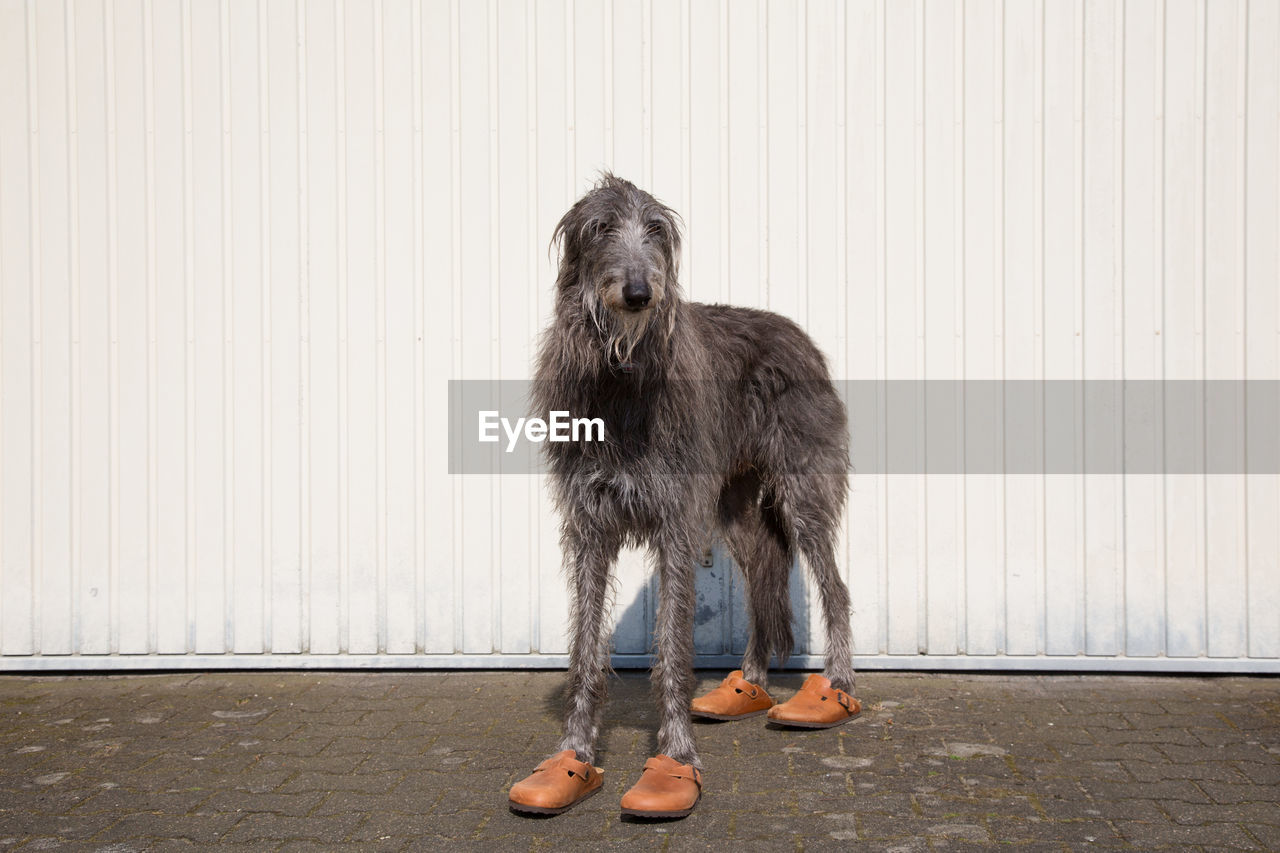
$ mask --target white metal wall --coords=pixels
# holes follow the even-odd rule
[[[553,664],[563,660],[565,605],[553,519],[537,478],[450,477],[446,471],[446,380],[528,377],[533,336],[547,318],[553,270],[546,248],[555,221],[602,166],[634,179],[683,212],[689,228],[683,279],[693,299],[766,306],[806,325],[843,378],[1280,379],[1280,62],[1280,6],[1269,0],[941,1],[515,0],[0,0],[0,427],[0,667],[310,665],[459,664]],[[854,598],[858,664],[1280,669],[1280,484],[1274,475],[854,476],[843,557]],[[723,556],[699,576],[698,646],[714,664],[745,646],[741,593]],[[619,566],[617,651],[644,653],[653,595],[638,556]],[[800,635],[807,651],[820,651],[817,618]],[[806,589],[793,586],[802,625],[809,625]]]

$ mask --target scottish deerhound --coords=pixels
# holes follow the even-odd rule
[[[681,223],[675,212],[626,180],[607,174],[560,219],[552,240],[560,249],[554,319],[541,340],[534,385],[535,409],[604,419],[606,442],[546,444],[554,500],[562,517],[562,545],[572,589],[569,686],[562,750],[573,749],[581,762],[593,762],[608,669],[607,588],[619,548],[627,543],[649,545],[660,583],[652,683],[660,705],[659,749],[676,761],[700,767],[690,722],[695,566],[705,545],[717,535],[725,542],[747,582],[752,630],[742,666],[745,679],[763,685],[772,653],[783,663],[793,647],[787,583],[793,555],[801,554],[818,582],[826,631],[825,674],[839,690],[853,691],[848,592],[836,563],[835,542],[846,495],[848,466],[846,419],[819,349],[795,323],[767,311],[683,301],[677,279]]]

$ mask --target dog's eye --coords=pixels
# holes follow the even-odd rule
[[[655,220],[649,222],[646,228],[646,236],[656,238],[661,237],[663,233],[663,224],[659,221]]]

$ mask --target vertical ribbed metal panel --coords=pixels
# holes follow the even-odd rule
[[[213,665],[210,661],[340,663],[555,663],[567,651],[556,521],[537,478],[450,477],[445,453],[449,379],[526,379],[536,335],[549,316],[554,271],[544,249],[559,216],[604,167],[637,181],[683,213],[688,226],[682,277],[692,299],[769,307],[803,324],[844,379],[1280,379],[1280,121],[1280,11],[1269,1],[884,0],[315,0],[0,1],[0,637],[1,667]],[[841,556],[854,599],[859,661],[1065,660],[1088,654],[1126,666],[1275,668],[1280,655],[1280,483],[1275,475],[904,476],[855,473]],[[716,662],[746,647],[743,592],[727,556],[698,575],[697,648]],[[618,565],[615,645],[622,656],[646,652],[656,590],[641,555],[626,552]],[[961,429],[927,432],[916,449],[999,451],[1000,436]],[[792,578],[803,653],[821,653],[821,625],[799,572]],[[1090,415],[1042,408],[990,413],[1005,428]],[[1155,429],[1150,412],[1125,410],[1125,431]],[[888,422],[870,444],[886,454]]]

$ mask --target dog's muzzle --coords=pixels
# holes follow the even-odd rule
[[[622,290],[623,301],[629,309],[638,310],[645,308],[650,304],[652,297],[651,289],[642,275],[629,275]]]

